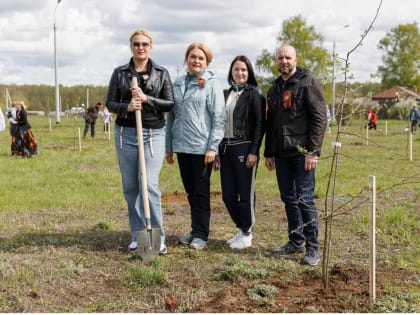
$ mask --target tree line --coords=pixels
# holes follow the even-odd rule
[[[6,95],[6,88],[12,100],[23,100],[28,106],[28,110],[33,111],[43,111],[47,113],[55,111],[55,87],[48,85],[8,85],[0,84],[0,91],[2,91],[2,95]],[[70,110],[71,107],[78,107],[90,105],[100,102],[105,103],[107,86],[80,85],[68,87],[60,85],[61,110],[63,111]],[[3,98],[0,102],[0,106],[4,109],[5,108],[6,98]]]
[[[381,83],[375,86],[370,85],[369,88],[360,90],[361,96],[365,96],[397,85],[420,91],[420,33],[417,22],[402,24],[396,26],[386,33],[385,37],[381,39],[377,45],[378,51],[382,53],[382,60],[383,64],[378,67],[377,72],[371,75],[380,79]],[[323,46],[323,36],[316,31],[314,26],[308,25],[305,19],[300,15],[298,15],[283,21],[281,30],[276,39],[277,44],[286,43],[295,47],[299,55],[298,65],[308,69],[324,83],[324,86],[331,83],[332,64],[333,56]],[[256,59],[256,68],[264,74],[260,79],[264,87],[268,86],[278,75],[276,67],[272,61],[275,57],[274,52],[264,49]],[[340,58],[335,57],[338,64],[339,72],[348,71],[348,77],[353,80],[358,78],[352,77],[350,69],[344,69],[340,64]],[[325,95],[328,103],[331,103],[331,94],[330,89],[325,89]],[[340,90],[336,90],[338,95]]]
[[[47,113],[55,111],[55,87],[48,85],[8,85],[0,84],[0,90],[2,95],[6,95],[7,88],[12,100],[23,100],[28,106],[28,110],[33,111],[43,111]],[[80,85],[69,87],[60,86],[61,108],[63,113],[73,107],[80,107],[94,104],[100,101],[105,105],[107,86]],[[380,92],[382,87],[381,83],[370,82],[362,83],[357,82],[350,85],[353,92],[351,96],[355,98],[366,96]],[[331,97],[331,82],[324,82],[324,93],[327,100]],[[260,77],[259,82],[265,93],[268,88],[268,83]],[[341,84],[337,84],[336,94],[341,94],[344,88]],[[6,97],[0,100],[0,106],[4,111],[6,104]]]
[[[380,41],[377,46],[379,51],[383,53],[382,58],[383,64],[378,67],[378,72],[372,75],[381,79],[380,83],[367,82],[363,83],[353,82],[347,83],[352,97],[366,97],[396,85],[420,91],[420,34],[417,22],[405,24],[400,24],[390,30]],[[323,47],[323,36],[316,31],[314,26],[308,25],[305,19],[300,14],[283,21],[281,30],[276,38],[277,44],[286,43],[294,46],[299,53],[299,65],[312,71],[323,83],[326,102],[331,105],[332,96],[331,87],[332,60],[333,56]],[[4,92],[7,87],[12,99],[20,99],[29,105],[29,110],[38,110],[48,112],[55,111],[55,87],[47,85],[0,85],[0,90]],[[100,101],[105,102],[107,86],[78,85],[70,87],[60,86],[61,107],[62,111],[68,110],[72,107],[92,104]],[[258,74],[258,80],[264,93],[279,74],[273,61],[275,53],[263,48],[255,63]],[[344,88],[338,81],[336,85],[336,95],[340,95]],[[340,58],[336,58],[337,62],[340,69]],[[4,103],[0,99],[0,106],[4,107]],[[349,70],[341,67],[340,72]],[[349,77],[353,80],[358,78],[353,78],[350,73]]]

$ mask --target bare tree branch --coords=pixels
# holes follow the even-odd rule
[[[325,231],[322,266],[322,277],[324,286],[324,290],[328,288],[329,262],[330,256],[329,254],[331,245],[333,216],[334,212],[334,204],[336,196],[336,189],[338,169],[339,146],[341,135],[341,130],[343,122],[343,110],[345,101],[347,97],[348,89],[347,78],[349,66],[349,60],[351,55],[362,43],[372,28],[379,14],[382,4],[382,0],[380,0],[376,13],[367,30],[362,35],[360,40],[347,54],[345,61],[345,67],[344,78],[345,86],[344,93],[341,99],[338,112],[339,116],[338,125],[333,157],[331,162],[331,166],[327,186],[325,202]],[[331,205],[329,208],[329,200],[330,192],[332,196],[331,201]]]

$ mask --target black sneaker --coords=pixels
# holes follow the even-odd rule
[[[274,249],[273,249],[272,253],[276,255],[285,255],[297,253],[301,253],[305,252],[305,244],[299,245],[301,246],[297,245],[289,241],[287,244],[281,247]]]
[[[319,265],[320,257],[318,252],[319,251],[312,247],[308,247],[306,251],[306,253],[303,259],[302,260],[302,264],[305,264],[313,266]]]

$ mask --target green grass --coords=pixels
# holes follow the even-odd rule
[[[162,285],[165,281],[165,276],[164,272],[156,267],[157,266],[152,267],[148,267],[140,266],[136,264],[128,264],[124,277],[124,285],[132,289],[141,290],[145,289],[146,287]]]
[[[216,275],[216,280],[229,281],[233,282],[237,281],[239,277],[243,277],[247,279],[261,279],[265,278],[269,275],[269,271],[264,268],[258,268],[253,267],[249,261],[245,261],[242,257],[238,256],[229,256],[224,265],[221,269]]]
[[[103,134],[99,122],[95,143],[89,138],[83,140],[80,152],[77,136],[77,129],[84,127],[83,119],[63,118],[60,124],[53,124],[50,132],[48,118],[28,116],[41,152],[29,160],[10,156],[10,137],[7,131],[0,133],[0,179],[2,187],[0,197],[0,312],[164,312],[168,311],[193,312],[201,305],[207,303],[216,307],[224,292],[235,290],[234,297],[244,296],[243,309],[222,309],[226,311],[281,312],[324,311],[321,296],[314,304],[299,308],[304,299],[299,283],[309,283],[308,274],[320,277],[320,268],[300,266],[300,256],[284,259],[272,258],[271,249],[287,242],[287,224],[274,173],[266,170],[263,158],[257,171],[257,215],[252,248],[234,252],[224,242],[235,233],[235,228],[221,200],[219,171],[213,173],[211,190],[218,193],[213,196],[210,241],[202,252],[177,244],[177,238],[189,232],[190,216],[177,164],[169,165],[164,162],[159,183],[163,194],[178,198],[163,201],[164,221],[167,233],[169,254],[146,263],[140,261],[125,251],[129,242],[127,213],[113,141]],[[388,121],[388,136],[384,131],[384,123],[379,120],[379,131],[369,133],[369,145],[366,145],[365,130],[360,127],[363,122],[355,122],[345,130],[358,136],[342,134],[334,203],[335,211],[330,263],[349,266],[359,271],[367,270],[368,261],[369,175],[375,175],[377,184],[377,257],[380,274],[377,278],[384,290],[378,293],[376,307],[369,309],[364,287],[349,292],[340,311],[357,312],[418,312],[420,267],[419,237],[420,225],[420,135],[414,135],[413,149],[414,161],[408,161],[406,122]],[[333,150],[331,143],[336,136],[334,127],[332,133],[326,135],[317,173],[316,201],[320,214],[320,241],[323,241],[325,197],[330,207],[332,195],[325,196]],[[290,284],[289,300],[276,301],[281,295],[274,292]],[[168,308],[165,297],[175,297],[176,303]],[[366,277],[352,279],[345,286],[365,281]],[[339,304],[338,296],[330,305]],[[326,309],[334,313],[338,309]]]
[[[112,136],[110,143],[102,131],[99,123],[97,127],[97,138],[94,143],[90,138],[82,141],[82,151],[80,151],[74,129],[83,128],[84,123],[80,118],[75,121],[71,118],[63,118],[60,124],[53,126],[50,132],[47,118],[29,116],[39,144],[40,154],[32,159],[26,160],[17,158],[13,159],[13,167],[9,167],[9,163],[0,164],[1,177],[8,187],[0,197],[5,211],[34,210],[40,207],[51,208],[86,207],[108,206],[112,208],[122,202],[120,178]],[[388,137],[379,131],[375,135],[371,133],[369,147],[364,144],[365,140],[353,136],[343,135],[341,140],[342,144],[339,160],[339,168],[337,194],[346,196],[356,194],[362,189],[368,189],[368,174],[376,175],[378,187],[386,188],[395,184],[398,179],[403,180],[413,175],[419,176],[420,137],[414,137],[414,153],[415,161],[409,162],[406,148],[407,136],[402,132],[405,122],[388,122]],[[332,134],[326,134],[321,162],[317,171],[317,182],[316,195],[324,198],[326,189],[326,179],[330,170],[331,156],[333,152],[330,143],[335,140],[334,128]],[[279,196],[274,172],[268,172],[261,162],[258,171],[258,197],[263,198],[270,198]],[[184,192],[177,166],[164,164],[160,179],[162,192]],[[6,158],[10,153],[8,132],[0,132],[0,155]],[[220,191],[219,172],[214,172],[212,179],[212,190]],[[357,127],[353,131],[364,137],[364,131]],[[384,148],[378,148],[373,142],[380,144]],[[29,196],[26,191],[32,192]]]
[[[247,289],[247,293],[250,300],[251,300],[259,305],[270,305],[274,304],[274,300],[273,297],[277,294],[278,290],[275,286],[271,285],[262,284],[258,284],[251,288]]]

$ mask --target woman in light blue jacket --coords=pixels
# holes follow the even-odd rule
[[[173,163],[173,153],[177,153],[179,167],[183,184],[187,194],[191,212],[191,231],[189,235],[180,238],[181,242],[197,249],[204,248],[208,239],[210,218],[210,179],[213,163],[218,150],[218,146],[223,137],[226,116],[223,91],[219,82],[207,68],[212,60],[212,53],[208,47],[200,43],[192,43],[186,50],[185,59],[188,69],[187,74],[180,77],[174,82],[174,93],[175,107],[168,113],[166,136],[166,159],[169,164]]]

